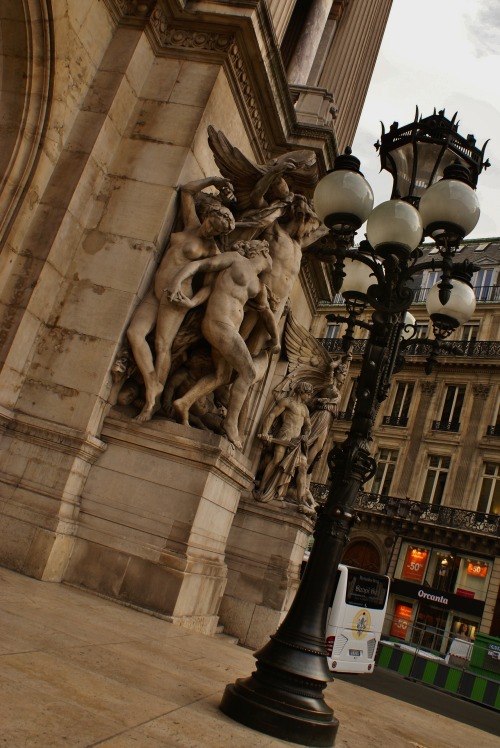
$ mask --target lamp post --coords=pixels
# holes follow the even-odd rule
[[[360,163],[348,149],[335,160],[334,168],[319,183],[314,196],[315,210],[330,232],[314,247],[318,258],[332,264],[332,281],[335,292],[341,291],[346,301],[347,316],[334,318],[348,323],[342,346],[348,351],[354,329],[358,326],[370,331],[356,388],[356,403],[347,439],[327,456],[332,481],[327,500],[314,529],[315,541],[302,580],[288,614],[268,643],[254,655],[257,661],[255,673],[226,687],[220,707],[224,713],[247,726],[290,742],[314,746],[333,746],[339,722],[324,698],[324,689],[332,677],[327,666],[325,643],[326,617],[334,591],[335,575],[354,520],[354,502],[361,487],[375,472],[376,464],[369,450],[372,428],[380,403],[385,399],[412,319],[408,312],[413,296],[409,284],[413,275],[425,269],[441,269],[441,280],[429,295],[428,305],[435,336],[428,369],[435,363],[444,339],[473,313],[475,300],[470,283],[474,267],[469,263],[452,262],[459,243],[476,225],[480,212],[474,189],[479,172],[486,164],[471,135],[466,139],[458,135],[455,117],[449,122],[442,112],[420,121],[417,113],[414,124],[400,129],[396,122],[378,145],[383,166],[394,174],[393,198],[372,210],[374,194],[359,169]],[[439,249],[439,260],[421,261],[423,254],[419,246],[424,235],[431,235]],[[357,249],[352,248],[354,234],[367,218],[367,240]],[[359,317],[369,303],[373,310],[370,322],[362,321]],[[401,184],[408,188],[402,197]]]

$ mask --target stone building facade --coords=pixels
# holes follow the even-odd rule
[[[394,376],[389,396],[380,409],[375,422],[373,451],[378,457],[377,472],[357,500],[359,522],[355,525],[344,559],[351,564],[389,574],[393,580],[386,632],[418,644],[424,626],[432,619],[439,632],[432,647],[446,652],[450,637],[466,630],[471,637],[477,632],[500,636],[500,443],[499,438],[500,374],[498,363],[500,351],[499,302],[500,240],[491,238],[465,241],[456,257],[471,260],[479,269],[472,278],[477,302],[473,318],[451,335],[450,349],[440,354],[439,363],[429,375],[423,371],[431,349],[424,340],[432,335],[432,325],[424,305],[429,290],[438,279],[439,272],[427,271],[415,281],[414,302],[410,310],[417,322],[417,336],[408,343],[403,367]],[[348,386],[344,391],[340,417],[333,425],[331,442],[342,441],[355,403],[353,391],[365,342],[361,337],[356,341]],[[342,325],[327,322],[322,314],[314,322],[312,328],[329,351],[339,350]],[[315,469],[316,491],[325,494],[328,473],[324,462]],[[323,312],[338,312],[343,300],[339,294],[332,304],[322,304]],[[437,250],[426,248],[429,258]]]
[[[189,0],[28,0],[22,3],[0,0],[2,125],[0,217],[1,273],[0,421],[1,439],[0,518],[0,564],[42,580],[69,583],[157,612],[177,623],[212,633],[220,622],[249,645],[257,645],[279,622],[294,592],[310,521],[295,510],[257,505],[248,498],[257,459],[250,437],[243,453],[236,452],[223,437],[162,419],[140,424],[113,409],[117,394],[111,373],[133,312],[149,287],[177,216],[178,186],[218,172],[206,138],[209,124],[221,131],[247,156],[260,164],[296,148],[314,151],[321,172],[353,137],[392,1],[388,0],[251,0],[240,2]],[[308,327],[315,314],[314,293],[306,280],[317,272],[306,268],[291,297],[298,321]],[[248,418],[248,434],[254,433],[268,392],[285,365],[279,362],[256,392]]]

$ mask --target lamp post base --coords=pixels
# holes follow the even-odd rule
[[[256,680],[255,674],[245,679],[240,679],[226,687],[220,706],[221,711],[236,721],[258,731],[286,741],[319,748],[329,748],[334,745],[339,722],[334,716],[332,711],[323,700],[313,699],[300,693],[280,692],[274,688],[272,692]]]

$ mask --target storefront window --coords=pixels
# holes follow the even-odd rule
[[[396,601],[394,616],[390,631],[390,636],[405,640],[407,636],[410,625],[412,615],[413,607],[412,605],[405,602]]]
[[[401,573],[401,578],[414,581],[420,583],[423,581],[429,554],[428,550],[412,546],[408,546],[403,567]]]
[[[454,616],[452,622],[451,631],[450,633],[456,638],[470,640],[474,640],[477,627],[477,622],[460,616]]]
[[[452,641],[456,638],[471,642],[480,623],[492,570],[492,560],[475,557],[444,548],[425,547],[404,540],[400,551],[391,588],[392,614],[385,629],[390,637],[405,641],[420,649],[429,650],[443,655],[448,652]]]

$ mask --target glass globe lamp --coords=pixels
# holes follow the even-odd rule
[[[449,299],[446,304],[442,304],[439,298],[439,284],[434,285],[430,290],[427,297],[426,304],[427,310],[433,323],[436,338],[442,337],[446,337],[459,326],[467,322],[473,315],[476,305],[476,300],[473,288],[469,283],[463,280],[452,278],[451,281],[452,286]]]
[[[352,156],[350,148],[346,148],[346,152],[335,159],[334,167],[317,185],[313,199],[315,211],[321,221],[329,228],[339,232],[354,232],[365,222],[373,207],[373,192],[367,181],[359,170],[360,162],[356,157]]]
[[[433,237],[437,243],[444,240],[452,240],[459,241],[469,234],[477,224],[480,214],[479,202],[476,193],[469,183],[469,173],[467,168],[455,163],[445,169],[443,179],[429,187],[424,193],[420,201],[419,208],[424,228],[426,234]]]
[[[423,234],[422,220],[417,209],[409,203],[400,199],[393,199],[380,204],[373,210],[368,219],[366,228],[368,241],[374,249],[376,253],[383,257],[394,254],[406,259],[416,247],[420,244]]]

